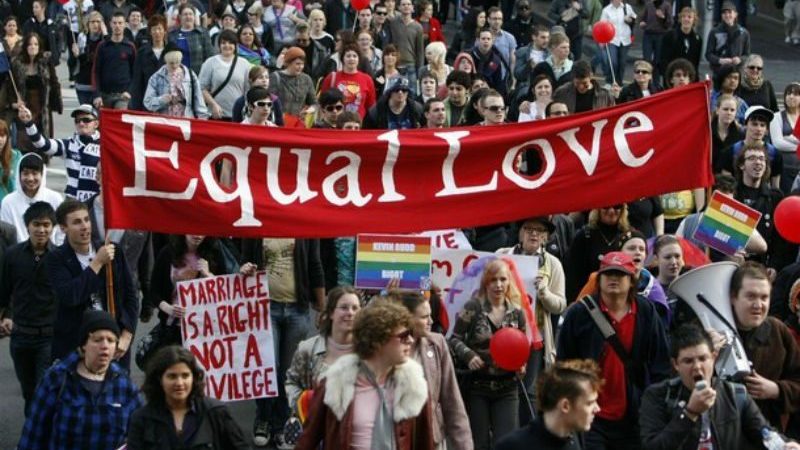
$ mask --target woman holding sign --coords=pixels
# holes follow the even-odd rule
[[[500,368],[495,365],[489,349],[489,344],[493,334],[505,327],[512,327],[525,331],[526,319],[521,307],[522,297],[519,289],[515,284],[509,265],[501,258],[487,263],[483,273],[479,289],[458,314],[450,342],[454,355],[472,371],[467,406],[475,450],[487,450],[493,447],[493,443],[506,434],[518,428],[518,389],[517,374]]]
[[[133,413],[128,434],[127,450],[150,450],[185,448],[250,449],[241,429],[230,414],[225,404],[204,396],[204,374],[190,351],[178,346],[169,346],[158,351],[150,362],[142,389],[147,399],[147,405],[140,408]]]

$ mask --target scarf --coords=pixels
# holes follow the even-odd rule
[[[763,72],[761,72],[751,81],[747,75],[742,76],[741,82],[743,86],[750,90],[758,90],[762,87],[764,80],[763,76]]]
[[[359,362],[359,372],[364,375],[366,379],[376,390],[378,394],[380,402],[374,422],[371,443],[371,450],[395,450],[394,424],[392,411],[386,400],[386,390],[392,388],[392,378],[388,377],[383,387],[378,384],[375,376],[369,368],[362,362]]]

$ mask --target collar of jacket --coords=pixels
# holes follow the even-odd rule
[[[393,377],[394,385],[393,418],[396,423],[415,417],[421,412],[428,399],[428,390],[422,367],[415,360],[409,359],[405,363],[396,366],[390,376]],[[354,354],[341,356],[334,364],[329,367],[324,376],[325,380],[325,387],[324,402],[331,410],[338,420],[342,420],[354,398],[355,392],[355,386],[359,371],[359,357]]]

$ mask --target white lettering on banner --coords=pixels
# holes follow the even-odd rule
[[[333,160],[339,158],[347,158],[349,161],[348,165],[336,171],[329,175],[323,180],[322,187],[323,194],[328,201],[334,205],[341,206],[351,203],[359,207],[363,206],[369,202],[373,194],[361,195],[358,174],[360,169],[361,159],[359,155],[350,151],[337,151],[330,154],[326,160],[326,164],[330,166]],[[345,177],[347,184],[346,195],[340,197],[334,189],[336,182]]]
[[[469,135],[469,131],[454,131],[450,132],[433,133],[434,135],[446,141],[449,147],[448,154],[442,166],[442,180],[444,185],[443,189],[434,195],[437,197],[466,194],[487,191],[491,191],[497,189],[497,170],[493,171],[491,180],[487,184],[475,186],[463,187],[459,187],[456,185],[453,167],[454,167],[455,160],[460,152],[460,139]]]
[[[177,286],[178,301],[186,309],[181,321],[183,345],[193,353],[206,373],[206,393],[210,396],[225,401],[250,399],[277,396],[277,376],[275,370],[274,348],[270,317],[270,305],[267,274],[262,271],[248,277],[239,274],[219,276],[179,282]]]
[[[262,147],[259,151],[267,156],[267,188],[271,196],[281,205],[288,205],[297,201],[303,203],[317,196],[317,192],[311,190],[308,183],[309,167],[311,152],[309,149],[292,149],[289,153],[296,154],[298,161],[295,191],[290,194],[286,194],[281,190],[279,180],[279,169],[281,153],[281,149],[276,147]]]
[[[567,145],[572,152],[578,157],[583,165],[587,175],[591,176],[595,171],[599,158],[599,148],[602,131],[609,120],[604,119],[592,123],[594,130],[592,140],[591,151],[587,152],[586,148],[578,141],[576,135],[580,128],[574,128],[566,130],[558,134]]]
[[[176,127],[180,129],[184,140],[188,141],[191,136],[191,122],[187,120],[179,120],[162,117],[140,116],[129,114],[123,114],[121,120],[132,125],[132,139],[134,158],[134,187],[123,187],[123,196],[141,196],[177,200],[190,200],[194,195],[197,185],[197,178],[191,178],[184,192],[169,192],[148,190],[146,186],[146,177],[147,171],[146,162],[147,158],[167,158],[174,169],[178,170],[178,143],[173,141],[168,151],[146,149],[145,144],[145,128],[148,123],[158,124]]]
[[[506,154],[502,164],[502,170],[505,177],[519,186],[526,189],[536,189],[540,187],[551,177],[555,170],[556,162],[553,150],[549,142],[544,139],[536,139],[512,148]],[[524,148],[530,146],[538,146],[541,150],[544,157],[544,170],[538,178],[532,180],[519,174],[515,167],[518,153]]]
[[[396,191],[394,180],[394,167],[398,159],[400,148],[400,144],[397,129],[380,135],[376,139],[388,142],[388,149],[382,170],[382,177],[381,177],[384,193],[378,199],[379,202],[394,202],[403,200],[407,198]]]
[[[459,274],[471,263],[480,258],[495,254],[488,252],[432,248],[431,253],[431,282],[437,286],[448,292]],[[536,291],[535,282],[539,270],[538,257],[523,255],[494,255],[513,260],[527,292],[529,301],[533,302]],[[450,301],[444,303],[449,319],[450,328],[447,333],[448,338],[456,321],[456,316],[463,308],[464,303],[472,297],[473,292],[455,292]],[[479,285],[479,276],[475,285]]]
[[[254,218],[254,204],[248,177],[248,158],[251,151],[250,146],[244,149],[232,146],[220,146],[208,153],[201,162],[200,171],[202,178],[211,198],[218,203],[228,203],[240,197],[240,205],[241,217],[234,222],[233,226],[261,226],[262,222]],[[236,163],[236,189],[231,192],[227,192],[220,187],[214,174],[214,164],[216,159],[225,154],[233,156]]]
[[[636,111],[626,113],[619,117],[614,129],[614,140],[616,149],[619,157],[623,164],[633,168],[639,167],[645,164],[654,154],[654,149],[650,148],[642,157],[637,157],[633,155],[627,140],[626,135],[636,133],[653,131],[653,122],[643,113]],[[626,127],[629,119],[635,119],[639,123],[630,127]]]
[[[240,217],[232,224],[236,227],[258,227],[263,224],[255,216],[253,195],[248,177],[248,169],[251,147],[220,146],[215,148],[204,157],[200,164],[200,176],[212,200],[218,203],[227,203],[239,199]],[[145,130],[149,123],[179,128],[184,141],[190,141],[191,134],[191,121],[168,118],[122,114],[122,121],[131,125],[134,160],[134,184],[123,188],[123,196],[135,197],[140,196],[176,200],[191,200],[197,190],[198,178],[190,178],[183,192],[168,192],[147,189],[147,158],[167,158],[173,169],[178,170],[179,143],[173,140],[168,150],[151,149],[145,148]],[[556,172],[555,152],[550,141],[544,138],[531,140],[507,150],[501,163],[501,171],[504,177],[521,189],[532,190],[542,187]],[[332,205],[341,206],[351,204],[361,208],[373,200],[373,193],[361,193],[360,171],[362,160],[359,154],[345,149],[329,153],[325,161],[326,167],[337,166],[336,159],[345,159],[347,164],[323,178],[321,189],[322,197]],[[278,147],[260,147],[260,153],[266,155],[266,187],[269,197],[282,206],[307,202],[319,196],[319,192],[312,190],[309,184],[312,150],[293,148],[289,152],[297,157],[296,184],[293,191],[286,193],[280,186],[280,164],[282,149]],[[441,171],[443,188],[434,194],[435,198],[497,190],[498,185],[498,169],[491,170],[488,183],[468,186],[457,186],[455,164],[461,150],[461,141],[470,135],[469,131],[434,132],[434,136],[448,144],[448,152],[442,164]],[[634,156],[626,135],[654,131],[653,122],[643,112],[633,111],[621,115],[616,121],[613,132],[614,147],[621,162],[628,167],[641,167],[651,159],[655,152],[651,147],[641,156]],[[387,142],[387,151],[381,170],[382,194],[377,198],[377,202],[401,202],[407,197],[396,190],[394,171],[401,153],[401,146],[398,130],[393,130],[377,136],[377,140]],[[602,119],[591,123],[593,130],[590,151],[576,139],[579,128],[568,129],[557,134],[578,158],[589,176],[594,175],[600,156],[600,139],[609,119]],[[543,157],[544,169],[535,179],[519,174],[515,168],[519,152],[530,146],[538,147]],[[213,163],[221,155],[231,155],[236,165],[236,190],[228,192],[220,186],[214,174]]]

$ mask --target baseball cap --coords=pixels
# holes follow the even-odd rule
[[[96,119],[98,116],[96,109],[91,105],[87,104],[83,104],[78,106],[75,110],[72,111],[71,116],[73,118],[80,114],[88,114],[94,116]]]
[[[721,7],[721,11],[731,10],[732,11],[738,11],[736,5],[731,1],[724,1]]]
[[[774,116],[774,112],[762,106],[756,106],[752,106],[747,109],[745,113],[745,124],[749,121],[751,117],[761,118],[765,120],[769,124],[772,120]]]
[[[631,276],[635,276],[636,272],[636,268],[634,263],[632,257],[625,253],[617,251],[606,253],[601,260],[598,274],[613,271],[623,272],[624,273]]]

